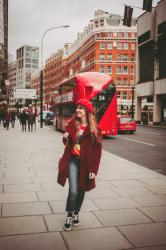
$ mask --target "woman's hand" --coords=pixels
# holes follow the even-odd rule
[[[89,179],[94,179],[95,178],[95,174],[93,173],[89,173]]]
[[[68,138],[69,134],[70,133],[66,132],[63,134],[63,138],[66,139]]]

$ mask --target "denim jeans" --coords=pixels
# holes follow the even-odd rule
[[[67,197],[66,210],[68,212],[79,212],[80,210],[84,199],[85,191],[79,189],[79,185],[80,167],[80,160],[74,156],[72,156],[70,160],[68,172],[69,186],[68,199]]]

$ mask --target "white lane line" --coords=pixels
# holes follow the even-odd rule
[[[121,139],[135,142],[147,145],[155,147],[156,146],[158,145],[147,143],[140,141],[135,140],[127,138],[121,138]]]
[[[146,132],[138,131],[136,132],[147,134],[157,135],[160,136],[161,134],[150,132]]]

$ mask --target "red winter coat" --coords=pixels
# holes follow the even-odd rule
[[[88,191],[96,187],[95,181],[95,177],[94,179],[89,179],[89,173],[95,173],[96,176],[98,172],[101,155],[102,144],[102,140],[101,138],[101,142],[94,142],[94,141],[90,132],[90,129],[87,127],[83,133],[83,134],[80,140],[80,171],[79,186],[80,190]],[[74,124],[73,121],[68,125],[67,130],[68,134],[69,132],[69,137],[62,157],[59,162],[59,167],[58,180],[57,180],[60,185],[64,186],[67,178],[68,176],[68,167],[71,156],[71,154],[74,144],[75,144],[76,132],[74,128]],[[62,141],[65,143],[65,140]]]

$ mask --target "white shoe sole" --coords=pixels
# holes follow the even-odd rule
[[[66,231],[70,231],[72,228],[73,227],[67,228],[63,227],[64,230]]]
[[[74,228],[75,227],[80,225],[80,222],[76,224],[73,223]]]

